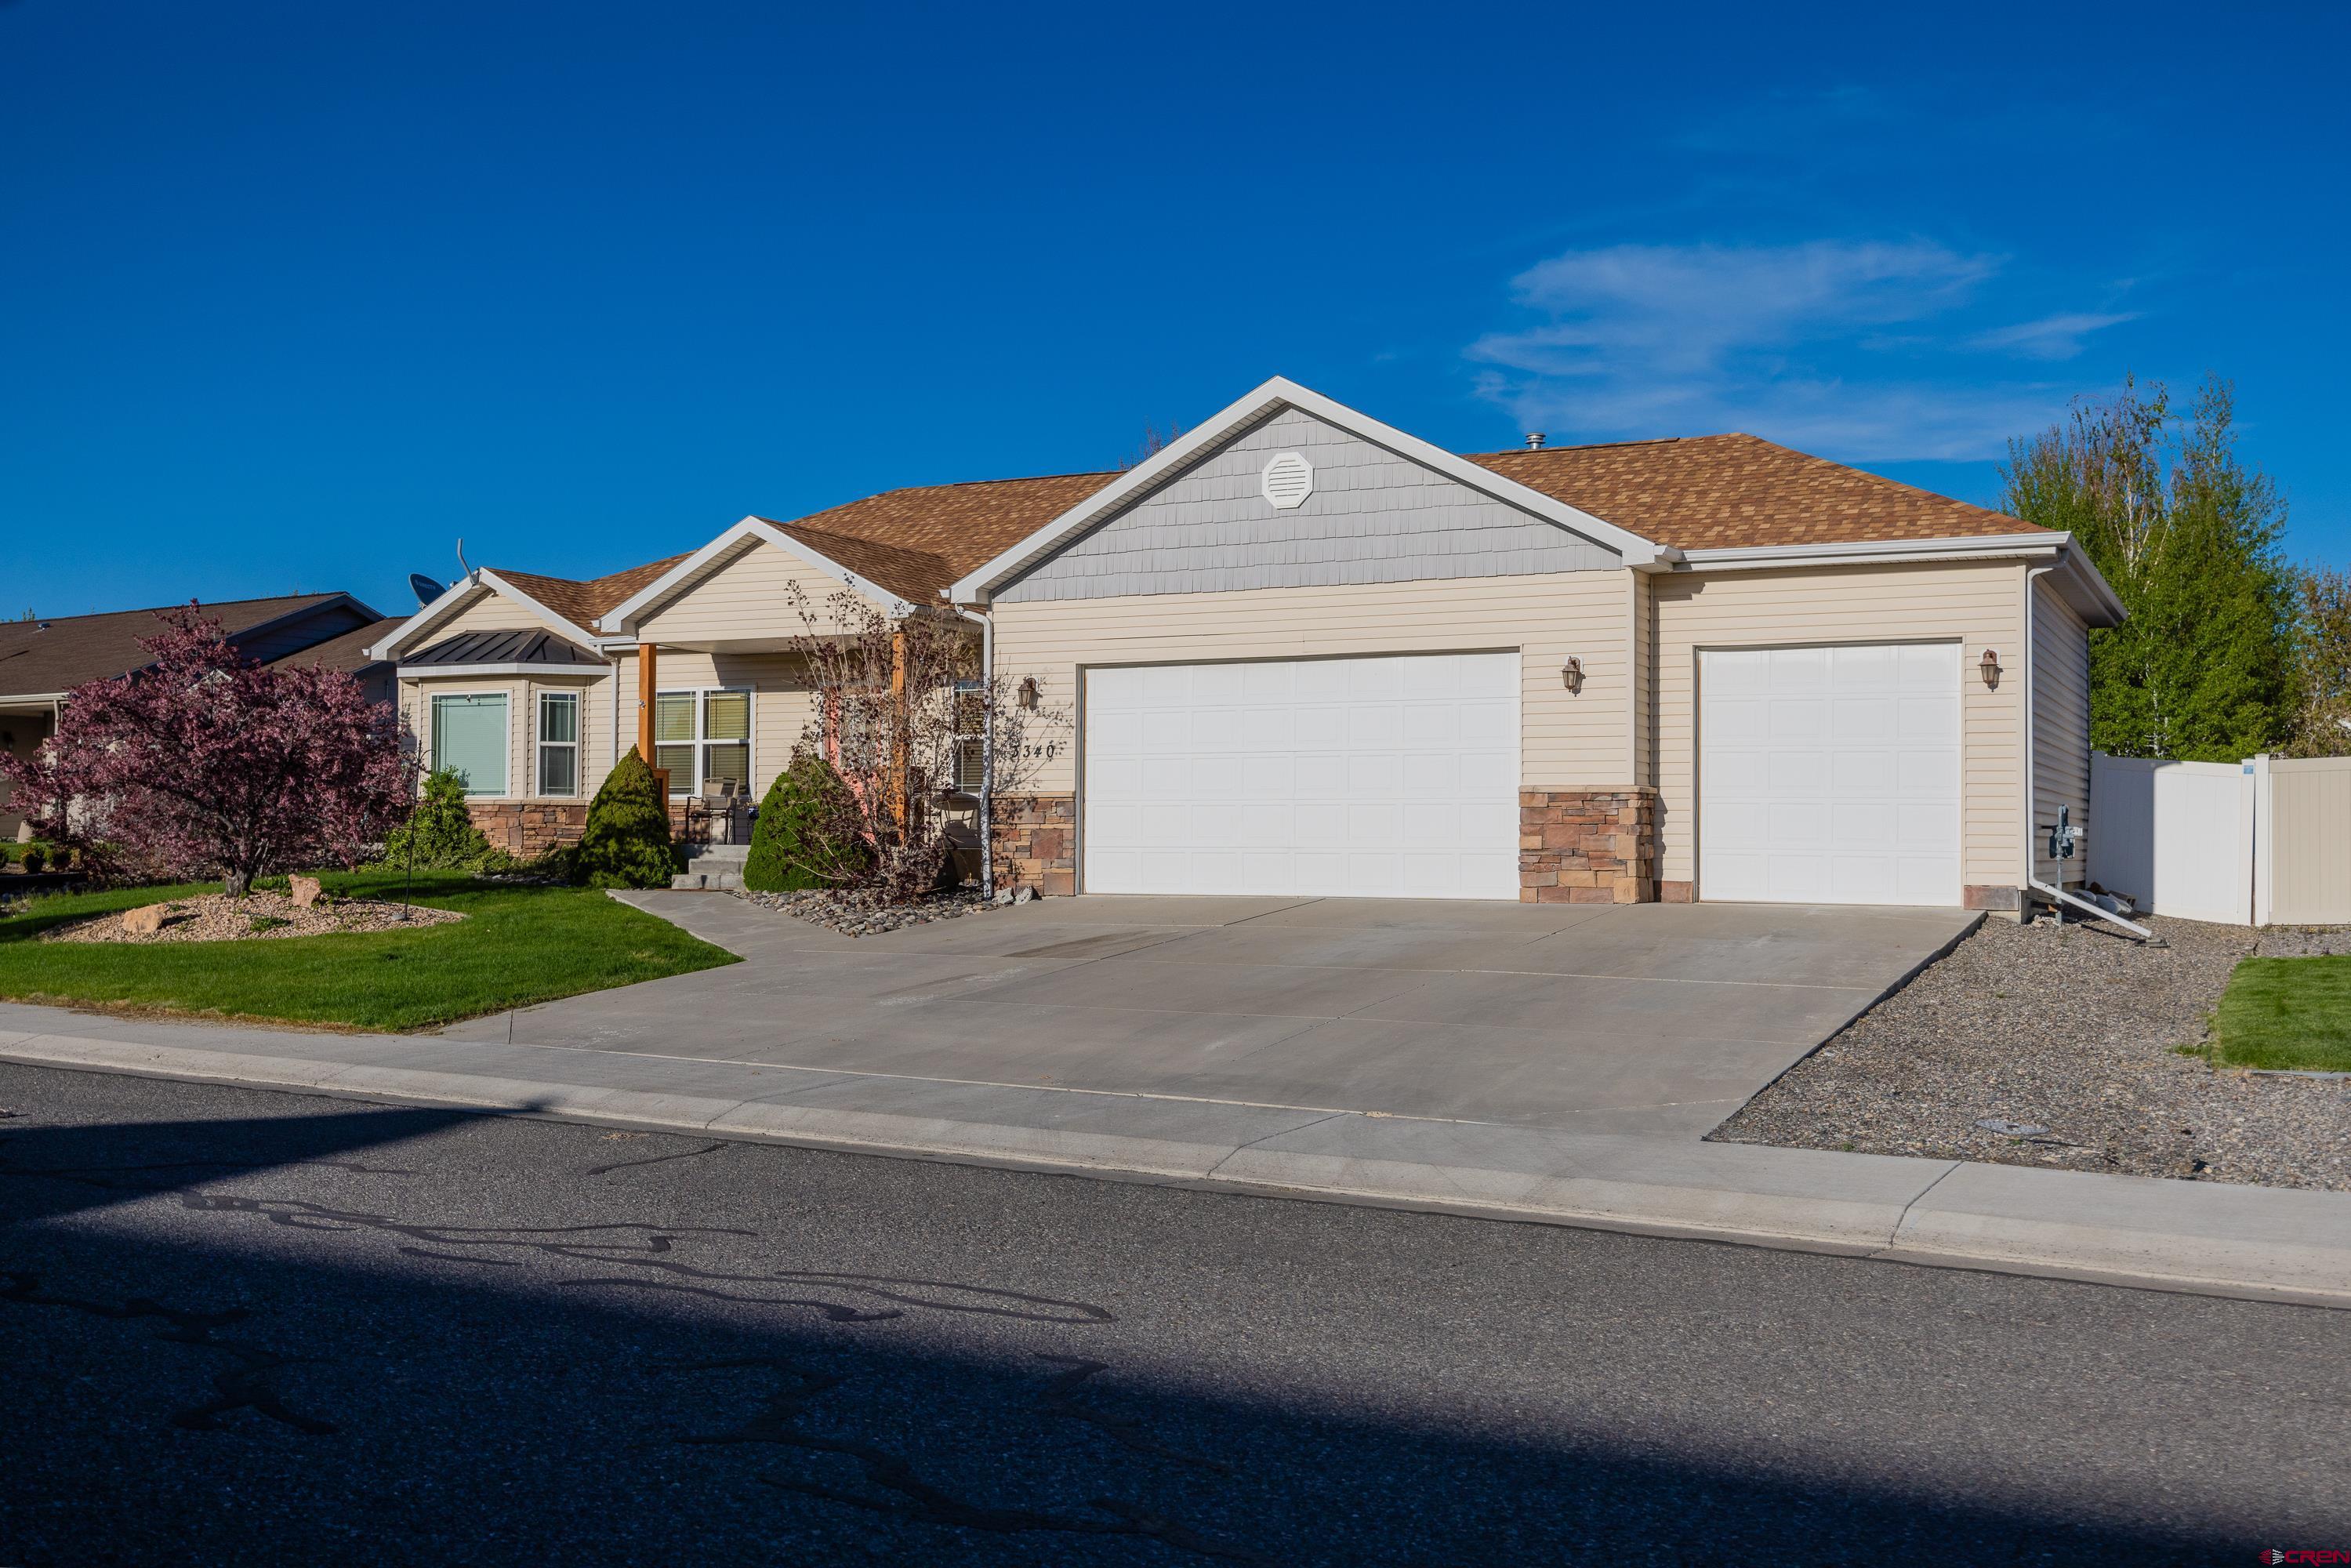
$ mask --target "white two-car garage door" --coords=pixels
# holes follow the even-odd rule
[[[1083,887],[1091,893],[1241,894],[1516,899],[1520,658],[1516,653],[1375,657],[1091,669],[1085,674],[1081,786]]]
[[[1960,904],[1960,649],[1954,643],[1855,645],[1703,652],[1699,683],[1698,894],[1708,900],[1948,905]]]

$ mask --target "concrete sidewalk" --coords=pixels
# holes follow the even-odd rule
[[[22,1005],[0,1005],[0,1059],[685,1129],[722,1135],[1147,1177],[1262,1193],[1376,1203],[2351,1307],[2351,1194],[2270,1189],[1395,1116],[1324,1108],[961,1082],[540,1044],[404,1036],[323,1034],[122,1019]]]

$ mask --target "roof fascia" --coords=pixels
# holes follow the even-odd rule
[[[462,606],[475,601],[472,596],[476,589],[482,588],[482,569],[475,569],[402,622],[392,632],[366,650],[371,659],[380,662],[395,658],[401,645],[456,612]]]
[[[447,676],[528,676],[541,678],[560,678],[568,675],[584,679],[603,679],[611,674],[611,665],[577,664],[553,664],[512,662],[461,664],[399,664],[398,677],[410,680]]]
[[[2074,537],[2066,531],[2038,530],[2029,533],[1929,539],[1727,548],[1687,551],[1685,570],[1702,571],[1980,560],[2054,559],[2064,568],[2063,580],[2071,589],[2069,602],[2100,625],[2118,625],[2129,613]]]
[[[381,662],[396,658],[402,645],[457,612],[462,608],[479,601],[469,596],[475,589],[487,589],[520,605],[546,626],[583,645],[596,642],[594,634],[567,620],[488,568],[478,568],[428,605],[423,607],[385,639],[367,650],[372,661]]]
[[[810,566],[841,580],[853,591],[881,606],[890,615],[901,617],[913,613],[914,605],[789,535],[769,520],[752,515],[742,519],[655,580],[601,616],[597,624],[606,634],[625,633],[637,620],[697,573],[748,543],[767,543]]]
[[[1856,564],[1909,559],[2007,559],[2061,554],[2071,540],[2071,535],[2037,529],[2028,534],[1695,549],[1685,551],[1685,568],[1689,570],[1718,570],[1811,564]]]
[[[365,615],[369,622],[383,619],[346,591],[321,596],[314,602],[286,612],[225,634],[227,641],[232,643],[281,627],[319,612],[342,605],[348,605]]]
[[[1467,486],[1615,549],[1635,570],[1671,567],[1679,553],[1391,426],[1284,378],[1275,376],[955,583],[948,593],[956,603],[983,603],[1004,579],[1039,561],[1056,548],[1149,491],[1206,451],[1288,406],[1426,466]]]

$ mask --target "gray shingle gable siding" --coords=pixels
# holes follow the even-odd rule
[[[1617,553],[1294,409],[1287,409],[1233,438],[995,594],[999,602],[1533,574],[1621,568]],[[1260,494],[1260,474],[1272,454],[1298,450],[1314,465],[1312,494],[1295,510],[1276,509]]]

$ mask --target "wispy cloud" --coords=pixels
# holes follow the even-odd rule
[[[1956,358],[1960,347],[2045,361],[2070,357],[2087,334],[2127,318],[2060,313],[2008,328],[1976,329],[2008,259],[1931,242],[1825,239],[1790,245],[1620,245],[1573,251],[1532,267],[1512,281],[1517,300],[1540,319],[1531,326],[1481,337],[1466,352],[1485,367],[1480,392],[1516,413],[1523,426],[1573,437],[1604,438],[1742,429],[1858,461],[1996,456],[2010,436],[2049,422],[2064,409],[2065,392],[2035,382],[1984,382],[1980,357]]]
[[[2138,313],[2062,313],[1974,334],[1966,342],[1971,348],[2047,361],[2065,360],[2078,356],[2085,346],[2085,340],[2090,333],[2137,319]]]

